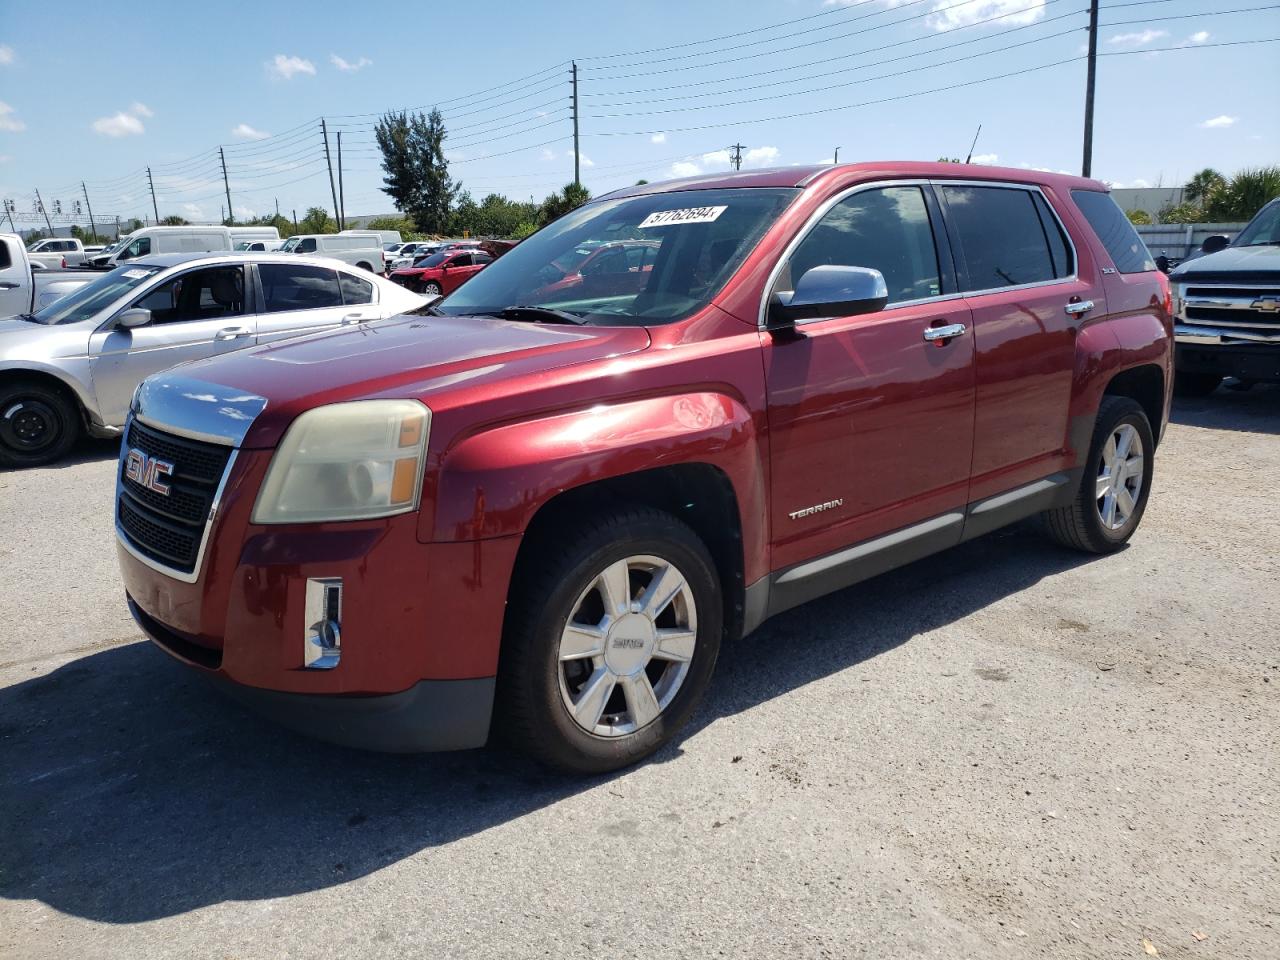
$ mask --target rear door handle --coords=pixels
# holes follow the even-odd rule
[[[1065,307],[1065,312],[1069,315],[1078,317],[1094,309],[1094,303],[1090,300],[1068,302]]]
[[[954,323],[945,325],[926,328],[923,333],[923,340],[930,342],[948,340],[965,334],[967,327],[961,323]]]
[[[356,311],[355,313],[350,313],[344,316],[341,321],[342,325],[349,325],[367,321],[372,318]]]
[[[251,336],[252,332],[248,328],[242,327],[229,327],[219,330],[215,335],[215,341],[229,341]]]
[[[5,290],[10,290],[15,289],[20,285],[16,282],[4,281],[0,281],[0,289]]]

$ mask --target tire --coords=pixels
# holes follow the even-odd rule
[[[1111,553],[1121,548],[1132,536],[1142,519],[1150,492],[1153,473],[1154,440],[1151,426],[1142,407],[1134,399],[1106,396],[1100,406],[1083,476],[1071,505],[1045,511],[1043,516],[1051,536],[1065,546],[1096,554]],[[1128,455],[1121,462],[1125,468],[1118,489],[1115,483],[1116,456],[1127,451]],[[1133,462],[1135,441],[1140,467]]]
[[[55,462],[66,455],[79,437],[81,425],[76,407],[57,389],[38,382],[18,380],[0,386],[0,467],[33,467]]]
[[[423,295],[428,296],[442,296],[442,289],[439,283],[432,281],[424,284],[422,290]]]
[[[361,262],[356,264],[357,268],[365,270],[369,272],[374,272],[372,267],[369,263]]]
[[[1223,379],[1220,375],[1204,373],[1176,372],[1175,377],[1174,392],[1176,396],[1184,398],[1201,398],[1212,394],[1218,387]]]
[[[719,650],[723,615],[720,584],[711,555],[693,531],[672,516],[651,508],[616,508],[550,539],[519,565],[507,612],[499,669],[495,734],[548,766],[577,774],[603,773],[636,763],[668,743],[687,722],[709,683]],[[655,598],[656,618],[640,609],[653,586],[666,601]],[[629,594],[629,607],[612,604],[609,595]],[[605,611],[611,606],[631,612],[610,617]]]

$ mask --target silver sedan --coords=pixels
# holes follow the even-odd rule
[[[161,255],[130,262],[30,314],[0,321],[0,467],[35,466],[63,457],[81,433],[110,438],[120,433],[134,389],[147,376],[178,364],[269,342],[401,314],[422,307],[428,300],[382,278],[334,260],[278,254],[198,254]]]

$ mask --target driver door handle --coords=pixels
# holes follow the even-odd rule
[[[1078,317],[1094,309],[1094,302],[1090,300],[1068,302],[1065,307],[1065,311],[1068,315]]]
[[[929,342],[948,340],[965,334],[967,327],[961,323],[955,323],[925,328],[922,339]]]
[[[341,325],[349,325],[364,322],[372,318],[358,312],[354,312],[346,315],[342,318]]]
[[[220,330],[215,334],[214,341],[229,341],[251,336],[252,332],[248,328],[242,327],[228,327]]]
[[[8,290],[15,289],[20,285],[16,282],[4,281],[0,281],[0,289],[4,290]]]

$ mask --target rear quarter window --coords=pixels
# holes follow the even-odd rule
[[[1145,244],[1109,193],[1085,190],[1072,190],[1072,197],[1112,259],[1118,272],[1127,274],[1153,271],[1155,264]]]

